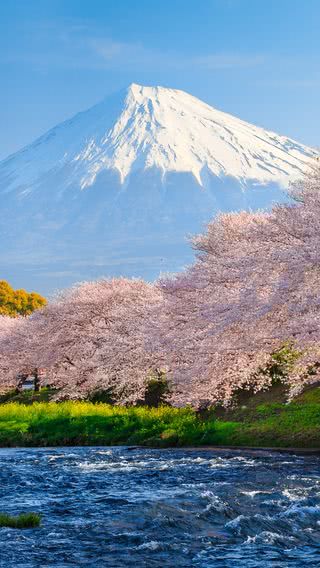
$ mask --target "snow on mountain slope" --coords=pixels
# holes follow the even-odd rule
[[[154,277],[162,270],[176,270],[192,259],[185,243],[185,234],[201,229],[216,211],[269,206],[274,200],[283,199],[282,190],[301,175],[315,152],[311,149],[290,139],[262,129],[213,108],[185,92],[159,87],[145,87],[133,84],[128,89],[109,97],[90,109],[57,126],[30,145],[0,163],[0,191],[1,199],[0,238],[5,245],[0,253],[0,262],[11,275],[12,266],[23,274],[37,275],[47,289],[80,279],[115,273]]]
[[[286,187],[289,180],[300,175],[312,150],[290,139],[262,129],[213,108],[185,92],[158,87],[143,87],[132,83],[127,91],[106,99],[101,103],[54,128],[31,145],[1,164],[1,169],[5,168],[12,180],[7,189],[27,186],[30,190],[43,174],[67,164],[72,165],[72,174],[64,180],[63,185],[78,182],[81,190],[93,184],[99,172],[105,169],[115,169],[119,174],[122,183],[135,170],[156,167],[164,174],[168,172],[191,172],[202,186],[202,173],[205,169],[217,176],[232,176],[243,183],[247,180],[255,180],[260,183],[275,181]]]

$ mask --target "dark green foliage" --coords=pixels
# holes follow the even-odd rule
[[[295,364],[303,353],[295,349],[293,341],[288,341],[279,349],[272,354],[269,362],[264,369],[261,369],[260,372],[270,377],[273,385],[279,382],[285,382],[288,377],[290,372],[293,368]]]
[[[278,389],[281,394],[281,402],[285,402],[288,395],[289,376],[294,366],[303,353],[294,348],[294,342],[290,341],[285,343],[277,350],[270,355],[269,361],[263,368],[259,368],[254,378],[262,375],[267,378],[266,383],[273,387]],[[247,399],[253,397],[259,397],[259,393],[254,393],[251,380],[244,388],[234,391],[231,407],[239,409],[238,408],[246,404]],[[260,392],[268,392],[268,390],[261,390]]]
[[[158,408],[159,406],[167,404],[167,397],[170,392],[169,384],[165,373],[161,370],[157,370],[146,380],[145,397],[137,403],[140,407],[145,405],[151,408]],[[88,401],[95,403],[116,404],[118,401],[115,396],[112,388],[105,390],[97,390],[90,394]]]
[[[14,390],[8,391],[0,396],[0,404],[12,402],[17,402],[21,404],[30,405],[36,402],[46,402],[50,401],[53,396],[57,393],[57,389],[49,387],[42,387],[41,390],[36,392],[31,390],[21,391]]]
[[[144,404],[150,407],[156,408],[166,403],[167,396],[170,392],[169,384],[165,373],[161,370],[157,370],[148,380],[146,386]]]
[[[116,402],[113,392],[111,388],[110,388],[106,390],[97,390],[92,393],[89,397],[89,401],[95,403],[115,404]]]
[[[16,529],[20,529],[35,528],[40,526],[41,522],[41,515],[37,513],[32,512],[28,513],[22,513],[17,516],[12,516],[8,514],[4,513],[0,513],[0,527],[6,527]]]

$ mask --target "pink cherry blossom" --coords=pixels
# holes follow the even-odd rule
[[[171,402],[177,405],[201,405],[204,401],[228,405],[238,389],[260,390],[270,387],[271,377],[259,371],[267,365],[272,353],[291,340],[301,352],[301,356],[290,370],[287,380],[291,395],[318,378],[320,349],[320,164],[318,160],[303,181],[291,188],[291,203],[274,206],[270,212],[221,214],[209,224],[205,233],[194,237],[192,244],[196,252],[195,263],[180,274],[164,277],[154,284],[122,278],[117,278],[80,284],[53,297],[46,307],[27,318],[12,319],[0,316],[0,388],[7,388],[21,369],[46,368],[51,382],[59,389],[59,396],[73,398],[85,397],[94,391],[111,389],[119,403],[134,403],[143,398],[147,380],[156,369],[166,369],[171,383]]]

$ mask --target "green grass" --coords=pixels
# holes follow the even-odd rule
[[[64,445],[120,445],[120,444],[157,446],[196,445],[208,443],[214,427],[214,422],[200,422],[192,409],[178,409],[167,407],[154,408],[140,407],[125,408],[98,403],[68,401],[60,403],[35,403],[31,405],[25,405],[17,403],[8,403],[0,406],[0,446],[41,446]]]
[[[28,513],[22,513],[17,516],[12,516],[8,514],[4,513],[0,513],[0,527],[6,527],[10,528],[19,529],[35,528],[40,526],[41,522],[41,515],[37,513],[32,512]]]
[[[31,404],[16,402],[9,402],[0,405],[0,447],[29,446],[94,445],[142,445],[159,447],[213,445],[320,448],[320,386],[309,389],[290,404],[283,403],[284,393],[276,387],[268,391],[254,395],[245,394],[237,408],[228,411],[215,409],[206,419],[201,420],[191,408],[178,409],[164,406],[159,408],[135,407],[127,408],[100,403],[70,401],[61,403],[47,402],[35,402]]]
[[[279,384],[266,391],[253,395],[243,394],[241,402],[237,407],[228,411],[219,411],[219,418],[216,423],[216,435],[223,440],[225,445],[248,446],[313,448],[320,448],[320,386],[315,386],[309,388],[289,404],[285,403],[285,395],[284,388]]]

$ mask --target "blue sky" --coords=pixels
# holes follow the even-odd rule
[[[183,89],[219,108],[254,123],[290,136],[310,145],[319,146],[320,54],[320,0],[161,0],[35,0],[3,0],[0,4],[0,67],[1,79],[0,100],[0,159],[17,150],[54,125],[132,82]]]

